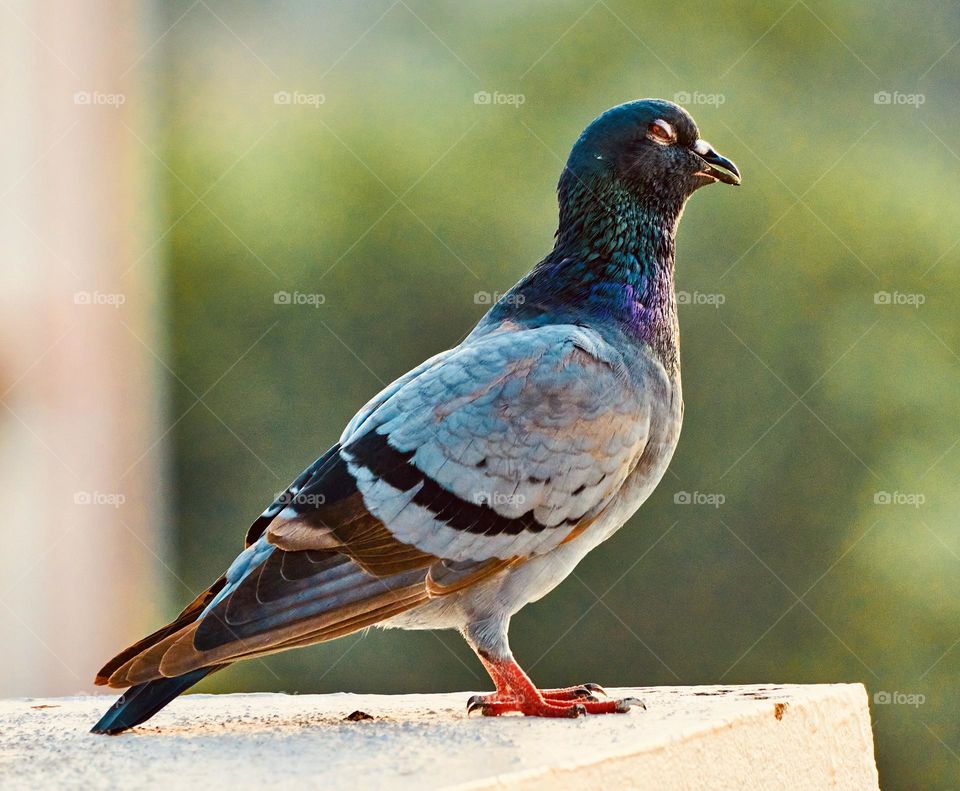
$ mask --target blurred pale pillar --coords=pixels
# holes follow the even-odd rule
[[[160,33],[148,29],[145,4],[121,0],[6,0],[0,7],[0,116],[3,132],[0,154],[0,390],[0,502],[4,503],[0,563],[0,695],[62,694],[91,689],[93,675],[103,661],[139,634],[158,609],[166,575],[160,563],[165,550],[158,529],[163,517],[162,441],[156,444],[169,423],[159,412],[157,355],[164,358],[155,320],[160,302],[156,241],[163,231],[152,220],[151,172],[158,165],[140,140],[148,140],[150,117],[142,57]]]

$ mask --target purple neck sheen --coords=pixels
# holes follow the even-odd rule
[[[589,323],[605,323],[653,349],[668,370],[675,370],[679,363],[677,344],[678,336],[674,282],[675,232],[683,204],[668,206],[640,199],[623,189],[606,189],[602,195],[577,183],[561,189],[560,224],[554,249],[513,291],[514,299],[508,309],[515,317],[530,320],[546,320],[572,315]]]

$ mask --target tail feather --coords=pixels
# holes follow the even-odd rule
[[[177,632],[197,620],[204,609],[223,588],[226,582],[225,577],[221,577],[207,590],[202,593],[182,611],[174,621],[127,648],[109,661],[97,674],[95,681],[96,685],[127,686],[126,684],[110,684],[110,678],[123,666],[163,639]]]
[[[177,696],[209,674],[226,665],[215,665],[198,669],[177,677],[157,679],[133,686],[120,697],[91,730],[95,734],[116,734],[142,723],[151,717]]]

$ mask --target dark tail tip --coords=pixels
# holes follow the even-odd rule
[[[91,730],[95,734],[107,734],[114,735],[145,722],[181,693],[223,665],[198,669],[177,677],[158,679],[131,687],[116,701]]]

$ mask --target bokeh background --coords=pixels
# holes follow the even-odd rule
[[[704,136],[741,167],[744,185],[704,189],[693,198],[680,228],[677,270],[687,419],[671,472],[629,525],[590,555],[552,595],[520,612],[511,628],[514,652],[543,686],[594,680],[614,685],[860,681],[869,690],[884,788],[954,788],[960,775],[960,493],[960,368],[957,89],[960,66],[960,7],[936,2],[559,2],[172,2],[3,4],[5,126],[14,141],[3,152],[4,303],[0,435],[7,513],[0,619],[11,664],[5,694],[46,694],[86,690],[98,662],[174,613],[222,571],[240,548],[245,527],[271,497],[333,441],[357,408],[386,383],[463,336],[489,305],[549,249],[556,221],[555,185],[566,153],[584,125],[609,106],[644,95],[678,99],[695,115]],[[464,690],[489,686],[481,668],[457,635],[371,632],[233,668],[198,689],[389,692]]]

